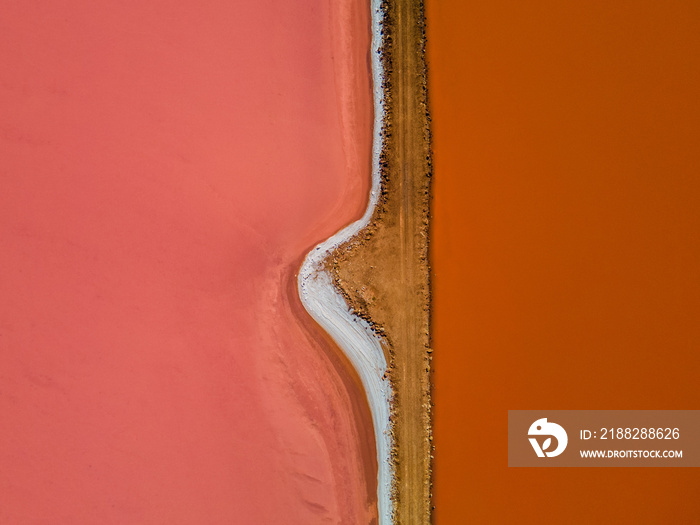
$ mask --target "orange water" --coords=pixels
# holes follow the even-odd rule
[[[527,2],[432,0],[427,3],[429,59],[435,159],[432,259],[434,278],[435,523],[695,523],[700,521],[700,469],[507,469],[507,409],[697,409],[700,405],[700,146],[700,6],[695,2],[572,2],[550,1]]]

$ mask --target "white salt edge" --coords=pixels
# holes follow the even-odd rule
[[[378,473],[378,513],[380,525],[390,525],[394,519],[391,501],[391,487],[394,474],[391,459],[390,410],[391,386],[386,378],[387,364],[379,338],[372,330],[369,324],[352,312],[344,299],[334,287],[331,277],[323,267],[322,261],[339,246],[352,238],[368,225],[378,201],[380,193],[380,175],[381,131],[384,114],[384,94],[382,88],[383,71],[378,50],[381,44],[382,13],[379,0],[371,0],[372,40],[371,59],[372,71],[374,114],[372,155],[372,180],[368,206],[362,218],[343,229],[313,249],[304,260],[298,275],[298,290],[302,303],[307,311],[331,336],[348,358],[360,377],[367,396],[372,416],[377,449]]]

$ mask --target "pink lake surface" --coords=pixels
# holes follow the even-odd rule
[[[359,382],[342,355],[305,313],[296,294],[296,272],[308,249],[362,214],[369,186],[371,115],[368,0],[156,1],[57,0],[52,2],[4,2],[0,19],[0,419],[0,524],[262,524],[369,523],[376,519],[376,458],[369,410]]]

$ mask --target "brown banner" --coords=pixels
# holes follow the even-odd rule
[[[508,467],[700,467],[700,410],[520,410],[509,410],[508,415]]]

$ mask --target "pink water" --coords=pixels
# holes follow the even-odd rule
[[[155,1],[61,0],[5,3],[0,21],[0,332],[0,524],[261,524],[368,523],[376,518],[376,464],[370,416],[362,391],[344,359],[304,312],[296,296],[295,273],[308,249],[363,213],[369,182],[371,103],[368,72],[369,8],[367,0],[288,1]]]

